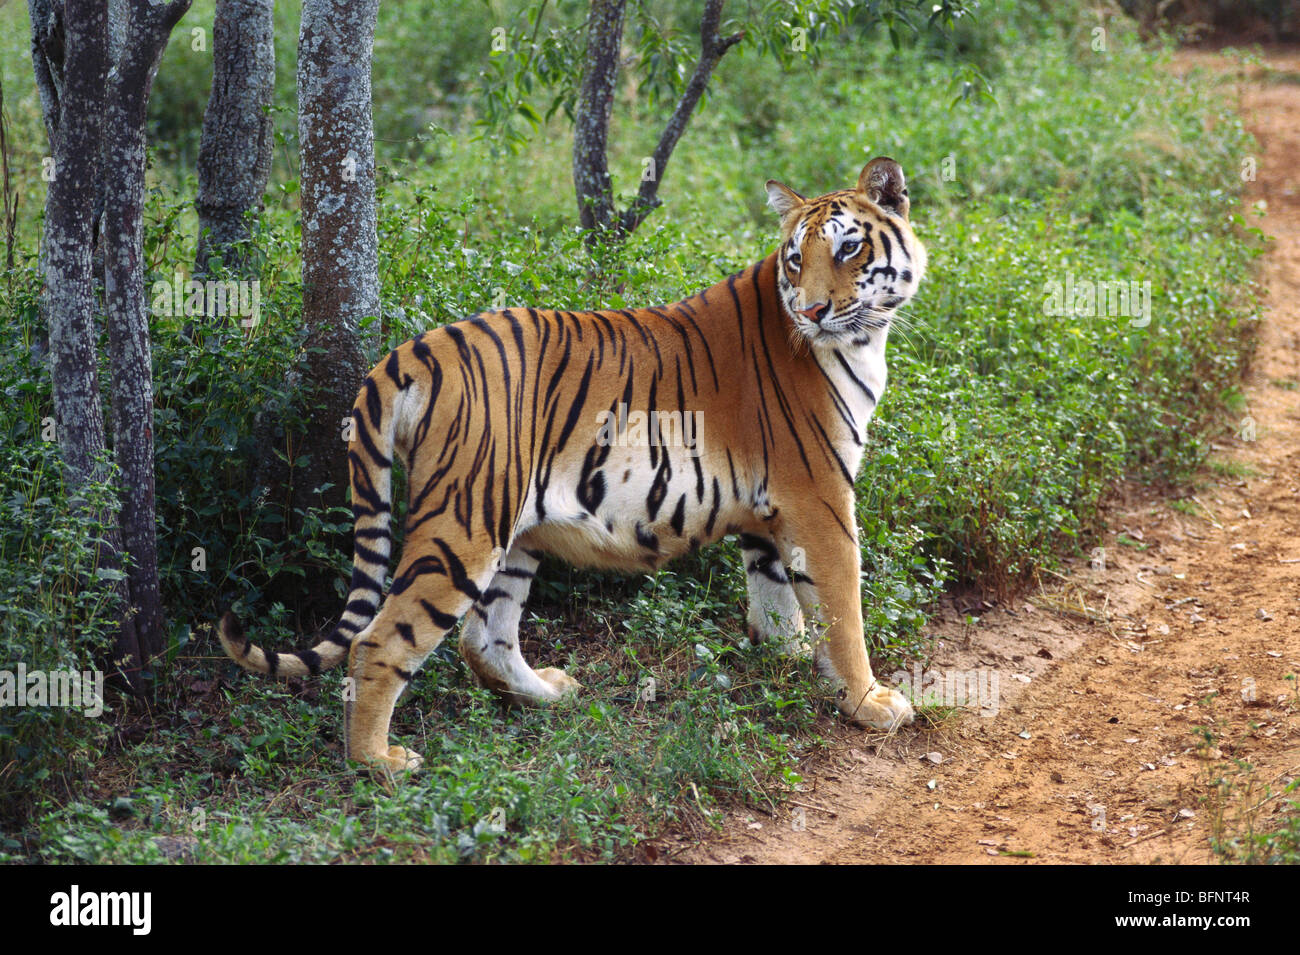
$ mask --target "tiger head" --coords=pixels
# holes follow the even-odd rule
[[[863,344],[870,330],[888,327],[896,309],[914,296],[926,268],[926,251],[909,226],[909,197],[901,167],[892,159],[881,157],[872,159],[861,172],[856,188],[807,199],[774,179],[766,182],[769,203],[781,217],[782,240],[778,252],[778,285],[783,304],[794,325],[794,334],[815,345]]]

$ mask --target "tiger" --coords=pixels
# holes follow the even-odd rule
[[[395,703],[424,660],[463,617],[457,645],[475,681],[514,702],[542,705],[580,691],[582,685],[560,668],[531,669],[521,652],[518,630],[522,608],[544,554],[584,567],[643,572],[726,536],[737,536],[747,579],[749,636],[785,645],[810,644],[814,665],[834,686],[838,709],[855,725],[891,730],[914,719],[908,699],[874,677],[864,639],[854,487],[869,424],[886,383],[885,344],[897,310],[914,296],[926,270],[927,252],[910,227],[908,189],[899,163],[879,156],[863,167],[855,187],[809,199],[774,179],[766,183],[768,203],[780,219],[780,244],[761,261],[679,302],[658,307],[573,311],[516,307],[487,311],[422,333],[393,350],[364,378],[353,409],[347,452],[355,536],[350,592],[339,623],[310,650],[283,654],[254,645],[233,613],[225,612],[217,628],[225,653],[248,670],[280,677],[313,675],[349,656],[350,690],[344,704],[344,757],[390,772],[418,769],[422,755],[388,741]],[[404,465],[409,489],[401,556],[385,594],[391,548],[393,461]]]

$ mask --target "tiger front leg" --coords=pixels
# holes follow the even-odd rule
[[[839,685],[838,708],[856,724],[889,730],[914,720],[913,708],[901,693],[880,683],[873,674],[865,644],[861,608],[860,559],[852,506],[840,510],[840,521],[823,521],[790,528],[793,533],[781,535],[783,555],[806,620],[811,622],[814,657],[820,671]],[[814,544],[798,545],[800,540]]]

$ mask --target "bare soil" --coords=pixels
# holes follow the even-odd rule
[[[1258,224],[1276,241],[1262,264],[1266,317],[1246,388],[1248,408],[1237,438],[1223,440],[1195,488],[1164,494],[1134,485],[1120,488],[1108,507],[1103,549],[1026,595],[1000,605],[969,597],[949,597],[933,625],[941,636],[930,669],[996,671],[1000,682],[995,715],[963,708],[929,726],[923,720],[888,737],[839,727],[827,753],[801,769],[805,781],[777,816],[750,810],[725,816],[721,833],[700,843],[685,837],[660,841],[657,855],[665,861],[701,863],[1204,863],[1214,861],[1214,839],[1268,827],[1283,804],[1274,795],[1300,774],[1300,705],[1294,677],[1300,668],[1300,55],[1294,49],[1265,57],[1278,76],[1255,70],[1236,79],[1247,124],[1259,142],[1257,181],[1248,184],[1247,209],[1263,199],[1268,213]],[[1212,52],[1181,53],[1178,64],[1223,70],[1225,60]]]

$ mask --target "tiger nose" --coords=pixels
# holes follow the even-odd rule
[[[803,308],[799,309],[800,313],[814,322],[819,324],[830,310],[830,303],[828,302],[818,302]]]

